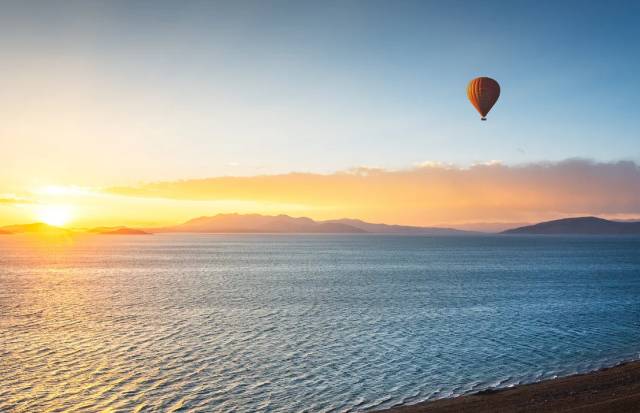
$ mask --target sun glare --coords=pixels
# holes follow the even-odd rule
[[[63,226],[69,222],[72,217],[72,211],[69,206],[61,205],[43,205],[37,209],[37,214],[38,220],[52,226]]]

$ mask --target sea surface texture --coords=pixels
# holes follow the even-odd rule
[[[495,236],[425,237],[354,235],[158,235],[150,236],[88,236],[66,241],[35,242],[15,236],[0,236],[0,412],[122,411],[285,412],[366,411],[565,375],[637,358],[640,352],[640,238]]]

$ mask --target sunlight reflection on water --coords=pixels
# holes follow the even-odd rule
[[[105,410],[140,411],[293,411],[364,410],[476,391],[491,386],[506,386],[595,368],[638,356],[640,340],[640,238],[451,237],[231,235],[157,235],[146,237],[83,237],[52,242],[20,240],[11,236],[0,237],[0,375],[3,379],[0,410],[17,412]]]

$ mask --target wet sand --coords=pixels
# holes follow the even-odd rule
[[[590,373],[577,375],[530,384],[502,390],[487,391],[455,398],[438,400],[415,405],[398,407],[383,412],[387,413],[445,413],[472,412],[476,413],[515,412],[575,412],[586,413],[605,412],[610,413],[640,412],[640,360]]]

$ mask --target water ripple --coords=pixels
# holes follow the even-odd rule
[[[144,411],[191,412],[358,412],[470,393],[493,387],[507,387],[597,368],[639,356],[640,340],[640,238],[530,238],[476,237],[464,238],[356,236],[212,236],[160,235],[152,237],[87,237],[62,246],[38,247],[9,238],[0,238],[0,375],[3,379],[0,411],[21,412]]]

